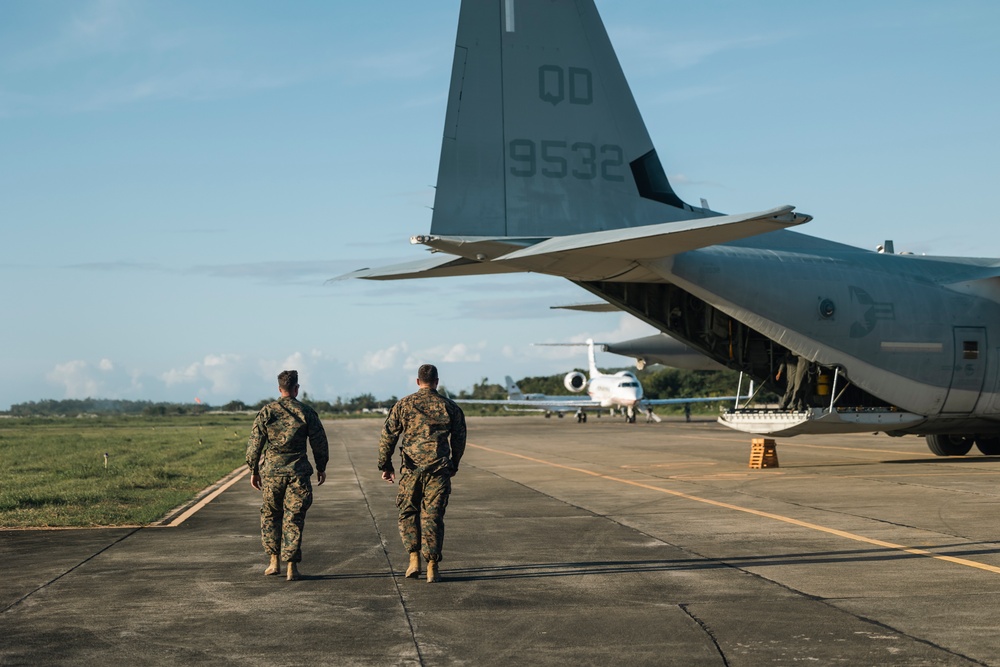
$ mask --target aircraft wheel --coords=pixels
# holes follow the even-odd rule
[[[547,412],[546,411],[545,415],[544,415],[546,419],[550,419],[551,417],[551,413]]]
[[[978,436],[975,440],[976,447],[978,448],[983,455],[991,456],[1000,455],[1000,437],[988,437]]]
[[[632,414],[627,415],[627,423],[635,423],[636,421],[636,417],[634,413],[630,413]]]
[[[926,439],[928,446],[932,453],[939,456],[961,456],[967,454],[971,449],[974,442],[974,438],[967,436],[939,435],[927,435]]]

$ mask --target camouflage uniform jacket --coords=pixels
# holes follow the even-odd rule
[[[418,468],[431,473],[447,471],[454,475],[464,454],[467,434],[464,413],[455,402],[439,394],[433,389],[422,387],[419,391],[399,400],[390,411],[383,428],[379,444],[378,469],[382,471],[393,471],[392,458],[398,440],[402,437],[401,462],[404,469],[413,470]]]
[[[267,405],[260,410],[254,422],[246,453],[246,461],[252,473],[261,473],[266,476],[291,475],[311,477],[313,470],[307,455],[307,439],[312,448],[317,470],[324,473],[329,459],[328,442],[324,429],[315,410],[291,397],[283,397]]]

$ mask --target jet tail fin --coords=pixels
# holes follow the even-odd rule
[[[593,339],[587,339],[586,343],[588,347],[588,356],[590,379],[603,375],[598,369],[596,364],[595,345]]]
[[[509,400],[520,400],[524,398],[524,395],[518,386],[510,376],[505,377],[507,395]]]

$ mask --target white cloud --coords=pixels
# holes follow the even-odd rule
[[[365,353],[360,362],[349,364],[352,371],[363,375],[370,375],[396,367],[400,364],[399,359],[408,353],[409,347],[407,343],[403,342],[392,345],[388,348],[371,352]]]
[[[438,346],[424,349],[410,355],[403,364],[405,368],[411,370],[419,368],[420,364],[429,363],[441,364],[446,363],[477,363],[481,361],[481,353],[487,346],[486,342],[481,342],[471,347],[464,343],[459,343],[449,346]]]
[[[180,369],[171,369],[160,376],[168,387],[176,385],[192,385],[193,390],[199,393],[210,393],[220,395],[237,395],[247,374],[247,366],[240,355],[231,354],[211,355]]]
[[[196,362],[182,369],[171,369],[161,375],[161,379],[165,382],[168,387],[174,385],[190,382],[198,377],[200,363]]]
[[[92,370],[88,363],[79,359],[61,364],[57,364],[54,369],[47,374],[47,379],[54,384],[60,385],[65,389],[64,398],[79,398],[98,397],[100,390],[100,384],[92,375]]]
[[[45,376],[49,385],[55,385],[60,389],[61,395],[55,398],[79,399],[84,398],[127,398],[135,400],[142,400],[148,397],[139,395],[144,386],[141,372],[134,370],[124,370],[109,358],[103,358],[94,363],[84,360],[74,360],[55,365]]]

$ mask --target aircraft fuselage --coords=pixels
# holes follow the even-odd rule
[[[977,430],[1000,433],[1000,349],[990,350],[989,331],[1000,331],[996,261],[878,254],[784,230],[741,241],[711,246],[643,263],[671,285],[631,283],[628,290],[619,290],[613,281],[580,283],[730,367],[740,369],[765,382],[772,378],[785,350],[807,359],[864,393],[860,408],[887,407],[921,415],[929,420],[911,432],[945,432],[960,420],[982,422]]]

